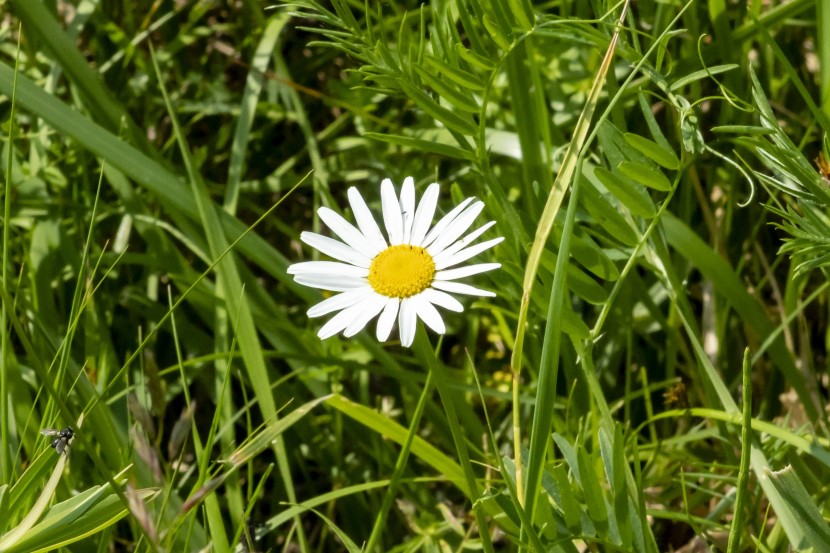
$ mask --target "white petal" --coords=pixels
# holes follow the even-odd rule
[[[439,313],[432,304],[420,294],[412,298],[417,314],[424,323],[435,332],[439,334],[443,334],[447,331],[445,325]]]
[[[433,288],[427,288],[421,292],[420,296],[433,304],[455,312],[463,312],[463,306],[460,302],[450,295]]]
[[[459,251],[470,244],[495,224],[495,221],[490,221],[468,234],[445,249],[440,254],[435,256],[437,258],[441,258],[445,256],[451,255]]]
[[[476,264],[449,270],[439,271],[435,274],[435,280],[440,281],[447,281],[454,280],[481,273],[496,269],[501,267],[501,263],[484,263],[482,264]]]
[[[343,291],[370,286],[366,278],[348,277],[333,275],[296,275],[294,278],[295,282],[305,286],[332,291]]]
[[[403,222],[400,207],[394,187],[390,179],[387,178],[382,181],[381,188],[381,196],[383,217],[390,245],[402,244],[403,232]]]
[[[318,234],[312,232],[304,231],[301,235],[301,240],[305,243],[332,258],[359,266],[368,268],[371,264],[371,259],[353,248],[337,240]]]
[[[484,208],[484,203],[479,201],[474,203],[450,223],[446,228],[427,249],[431,255],[437,255],[454,242],[467,230]]]
[[[348,198],[357,223],[362,233],[378,252],[386,248],[387,243],[380,230],[371,212],[359,192],[355,187],[350,187],[348,191]]]
[[[413,343],[416,331],[417,321],[417,313],[413,301],[413,297],[402,299],[401,303],[399,317],[399,328],[401,345],[405,347],[410,347]]]
[[[344,332],[344,337],[352,337],[365,327],[371,319],[378,315],[385,306],[387,298],[375,293],[360,304],[363,310],[359,316],[352,321],[346,328]]]
[[[368,239],[356,228],[341,216],[332,210],[326,207],[322,207],[318,210],[318,214],[325,224],[347,244],[365,256],[371,259],[378,253],[372,246]]]
[[[496,297],[495,293],[479,289],[469,285],[457,282],[439,281],[435,280],[432,284],[434,288],[448,292],[467,295],[490,297]]]
[[[435,240],[439,235],[466,207],[474,198],[467,198],[442,218],[439,221],[426,236],[421,246],[425,248]]]
[[[416,210],[411,233],[410,244],[417,246],[421,245],[432,222],[434,215],[440,190],[438,183],[433,183],[427,188],[420,201]]]
[[[310,308],[307,313],[308,317],[313,318],[321,316],[350,307],[362,301],[374,292],[370,286],[363,288],[359,288],[340,293],[336,295],[326,299]]]
[[[363,308],[361,304],[357,304],[341,311],[329,320],[318,332],[318,337],[322,339],[326,339],[342,331],[358,317],[361,313]]]
[[[471,258],[503,241],[504,237],[499,237],[494,239],[472,246],[457,253],[450,253],[451,247],[443,251],[440,257],[436,256],[434,259],[436,269],[439,270],[456,265]]]
[[[376,334],[379,342],[384,342],[388,339],[398,314],[398,308],[401,301],[397,298],[387,298],[387,301],[383,311],[378,319]]]
[[[369,273],[369,269],[364,267],[359,267],[352,265],[343,263],[327,261],[312,261],[293,264],[287,270],[287,274],[298,275],[300,274],[307,275],[317,274],[322,275],[337,275],[357,277],[367,277]]]
[[[412,225],[415,214],[415,197],[414,180],[411,176],[405,178],[401,190],[400,202],[403,219],[403,244],[410,244]]]

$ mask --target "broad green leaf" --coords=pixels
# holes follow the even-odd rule
[[[680,163],[675,153],[670,149],[660,145],[648,139],[633,133],[625,133],[624,137],[627,143],[644,155],[653,161],[666,169],[675,170],[679,169]]]
[[[583,171],[582,188],[579,199],[597,225],[606,232],[609,237],[627,246],[632,247],[638,243],[638,234],[628,221],[618,212],[616,207],[597,189],[592,181],[596,177],[586,166]]]
[[[607,298],[607,294],[604,288],[595,281],[574,264],[570,263],[568,266],[568,287],[575,293],[589,303],[602,304]],[[554,273],[558,256],[547,249],[543,254],[541,262],[541,266],[545,268],[550,276]]]
[[[626,161],[621,163],[618,168],[621,173],[633,180],[656,190],[667,192],[671,190],[671,183],[665,175],[658,170],[653,169],[645,165],[635,162]]]
[[[586,269],[601,279],[608,281],[614,281],[618,279],[620,274],[619,270],[615,263],[611,260],[603,250],[591,237],[587,232],[583,232],[576,228],[572,238],[571,253],[575,260]],[[554,235],[557,241],[561,240],[561,227],[554,227]]]
[[[461,44],[456,44],[455,49],[456,53],[467,62],[476,67],[485,71],[492,71],[495,65],[489,59],[484,57],[473,51],[466,48]]]
[[[587,511],[596,527],[598,533],[601,537],[606,534],[608,530],[608,520],[606,504],[598,479],[597,474],[593,467],[592,456],[583,448],[581,447],[576,449],[577,460],[579,467],[580,476],[579,481],[583,490]]]
[[[775,133],[775,130],[763,127],[748,125],[722,125],[720,126],[713,127],[709,130],[714,133],[727,133],[736,134],[741,136],[752,135],[770,135]]]
[[[559,464],[552,469],[552,475],[557,487],[559,494],[559,507],[565,521],[567,527],[573,534],[578,535],[584,533],[580,523],[581,515],[581,508],[575,497],[565,464]]]
[[[656,214],[656,209],[651,199],[646,191],[642,186],[630,179],[612,172],[602,167],[595,168],[595,174],[598,180],[626,207],[634,214],[646,218],[653,218]]]
[[[502,50],[507,51],[510,49],[510,41],[505,34],[502,33],[500,26],[496,23],[485,13],[481,21],[495,44],[499,46]]]

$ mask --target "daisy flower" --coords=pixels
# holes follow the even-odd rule
[[[483,209],[483,202],[467,198],[431,227],[439,194],[439,185],[435,182],[427,188],[416,208],[414,180],[410,176],[404,180],[399,199],[391,180],[385,178],[381,184],[382,213],[386,236],[382,232],[359,192],[353,187],[347,191],[357,228],[326,206],[318,210],[319,217],[342,241],[309,232],[302,232],[300,240],[338,261],[313,261],[293,264],[287,269],[298,284],[339,293],[313,306],[308,312],[308,317],[318,317],[337,312],[317,333],[323,340],[341,332],[347,337],[355,335],[378,315],[376,334],[379,341],[387,341],[397,318],[402,346],[409,347],[413,343],[418,317],[433,331],[442,334],[447,330],[436,306],[457,312],[463,311],[463,305],[449,293],[476,296],[496,296],[492,293],[455,280],[501,267],[500,263],[484,263],[452,268],[501,242],[502,237],[471,245],[477,238],[494,225],[492,221],[462,237]]]

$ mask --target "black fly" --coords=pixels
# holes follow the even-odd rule
[[[55,436],[49,446],[55,448],[58,454],[60,454],[67,450],[70,441],[74,435],[74,430],[70,427],[66,427],[65,429],[59,430],[51,428],[41,429],[40,434],[47,436]]]

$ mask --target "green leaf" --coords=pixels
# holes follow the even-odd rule
[[[676,170],[680,168],[680,163],[674,151],[648,139],[633,133],[624,133],[625,141],[648,158],[667,169]]]
[[[485,71],[492,71],[494,68],[494,64],[488,59],[471,50],[467,49],[460,43],[455,45],[455,51],[460,57],[475,67]]]
[[[55,505],[47,511],[42,520],[27,532],[12,546],[3,553],[19,553],[57,549],[97,533],[110,526],[125,516],[129,512],[116,494],[107,485],[91,488],[80,494]],[[150,500],[158,494],[158,490],[145,489],[126,493],[136,495],[139,500],[144,501]]]
[[[723,64],[696,71],[681,78],[671,84],[669,88],[671,91],[675,91],[695,81],[732,70],[741,67],[737,64]]]
[[[386,134],[371,132],[366,132],[363,136],[367,138],[373,139],[411,149],[416,152],[429,152],[453,159],[461,159],[467,161],[474,161],[476,157],[474,153],[455,146],[408,136]]]
[[[625,161],[618,166],[619,171],[624,175],[637,182],[656,190],[667,192],[671,190],[671,183],[665,175],[659,171],[637,162]]]
[[[425,83],[441,96],[444,100],[459,110],[474,114],[479,114],[480,107],[472,96],[459,91],[449,84],[445,82],[439,77],[432,74],[418,65],[414,65],[415,70]]]
[[[629,178],[621,176],[602,167],[595,168],[595,174],[598,180],[625,206],[634,214],[646,218],[653,218],[656,214],[656,209],[653,202],[644,188]]]
[[[319,404],[329,399],[328,395],[312,400],[297,408],[287,415],[279,419],[275,418],[267,422],[264,428],[249,438],[227,458],[227,462],[233,464],[237,468],[252,460],[258,455],[270,447],[275,440],[284,432],[305,416]]]
[[[583,447],[578,447],[576,451],[580,477],[579,482],[582,487],[586,504],[587,512],[593,521],[600,536],[606,535],[608,529],[608,520],[606,504],[598,479],[597,474],[594,469],[591,457]]]
[[[471,118],[466,116],[460,115],[440,105],[429,96],[411,84],[404,80],[399,80],[398,83],[408,97],[429,115],[449,128],[463,135],[472,136],[477,133],[477,127]]]
[[[376,432],[402,446],[409,430],[374,410],[353,402],[340,395],[333,395],[326,400],[326,404]],[[452,460],[422,438],[415,436],[411,449],[412,454],[419,458],[453,483],[466,494],[470,494],[466,484],[462,468]]]
[[[783,499],[798,516],[798,522],[805,536],[805,541],[791,544],[796,551],[808,551],[811,547],[814,552],[830,551],[830,530],[821,513],[817,508],[812,497],[805,487],[801,480],[790,465],[779,471],[766,470],[766,474],[758,477],[768,477]]]
[[[563,464],[559,464],[553,468],[552,475],[556,483],[559,494],[559,507],[564,518],[567,528],[575,535],[579,535],[583,533],[581,522],[581,510],[572,489],[572,485],[567,476],[567,470]]]
[[[591,237],[588,233],[576,229],[572,238],[571,253],[575,260],[593,274],[602,279],[608,281],[615,281],[619,278],[620,272],[617,266],[608,256],[605,252]],[[555,227],[554,232],[557,240],[561,240],[561,228]]]
[[[626,219],[621,215],[613,204],[596,187],[592,179],[596,179],[592,171],[590,173],[586,163],[583,173],[582,188],[579,200],[598,226],[604,230],[610,238],[618,241],[626,246],[633,247],[638,243],[638,236],[636,231]]]
[[[472,92],[480,93],[484,92],[485,88],[481,81],[481,79],[472,73],[451,65],[442,60],[432,56],[426,56],[425,61],[442,75],[462,87]]]

